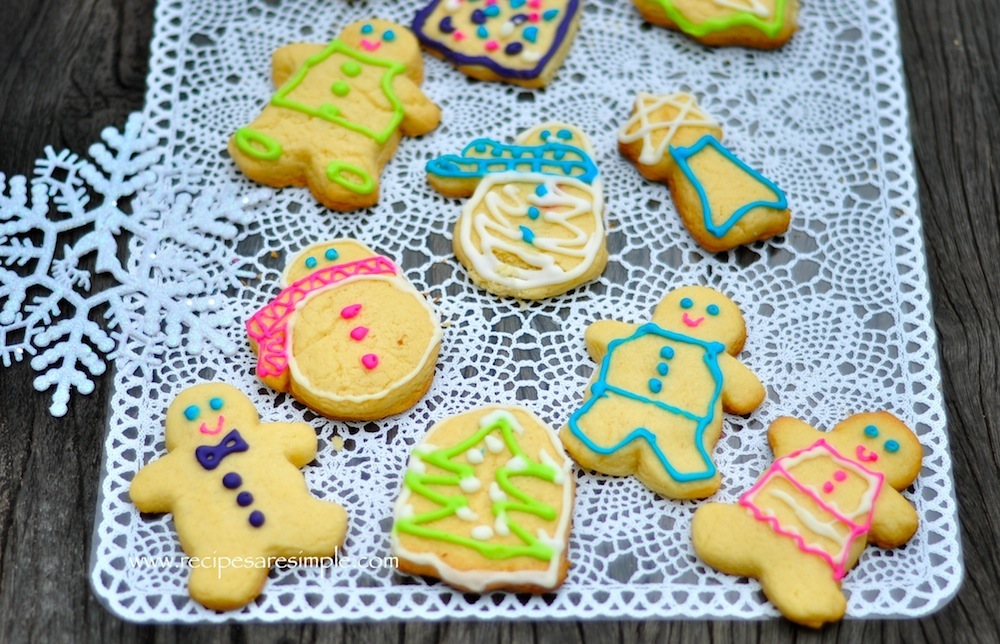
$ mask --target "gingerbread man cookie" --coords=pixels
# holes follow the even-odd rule
[[[633,475],[654,492],[673,499],[693,499],[711,496],[722,482],[710,454],[722,433],[723,413],[748,414],[763,402],[766,391],[756,376],[734,357],[742,349],[746,336],[744,320],[738,306],[721,293],[707,287],[689,286],[674,290],[662,299],[649,323],[637,325],[614,321],[597,321],[586,330],[587,350],[599,366],[586,392],[583,406],[573,413],[560,435],[570,455],[585,468],[616,476]]]
[[[644,18],[652,23],[682,32],[701,43],[714,46],[730,46],[737,45],[763,49],[774,49],[782,46],[791,39],[797,28],[798,0],[632,0]]]
[[[708,503],[695,512],[692,524],[693,545],[700,558],[719,571],[759,579],[766,597],[789,619],[812,628],[842,618],[847,602],[841,590],[841,579],[856,563],[869,542],[884,548],[898,547],[910,540],[919,525],[915,508],[899,493],[913,482],[921,470],[922,448],[916,436],[902,421],[886,411],[853,415],[825,434],[796,419],[787,417],[776,420],[767,433],[776,461],[737,504]]]
[[[143,467],[133,478],[128,494],[141,512],[171,513],[182,549],[191,558],[190,597],[214,610],[233,610],[250,602],[260,594],[274,561],[290,561],[333,556],[346,537],[347,515],[340,505],[311,497],[300,469],[314,459],[318,442],[313,428],[304,423],[262,423],[251,401],[236,388],[219,382],[190,387],[179,394],[167,409],[165,434],[167,454]]]
[[[459,155],[445,155],[427,163],[428,181],[441,193],[454,197],[472,195],[465,205],[452,233],[454,251],[476,284],[497,295],[539,300],[563,293],[598,277],[608,262],[603,217],[603,188],[589,138],[575,126],[550,121],[521,132],[512,146],[487,138],[473,140]]]
[[[373,420],[401,412],[416,403],[430,387],[443,332],[433,310],[392,261],[351,239],[338,239],[309,246],[294,257],[284,271],[283,289],[272,302],[250,317],[246,326],[252,349],[258,354],[257,376],[275,390],[288,391],[305,405],[331,418]]]
[[[561,585],[568,571],[567,549],[575,488],[572,466],[555,432],[531,412],[519,407],[493,405],[450,417],[434,425],[413,452],[394,514],[391,551],[399,558],[399,570],[415,574],[435,576],[460,589],[475,592],[503,589],[519,592],[548,592]]]
[[[273,81],[280,88],[254,122],[238,130],[229,141],[229,153],[248,178],[275,187],[307,185],[317,200],[331,209],[345,211],[374,205],[378,200],[381,169],[393,154],[402,136],[418,136],[433,130],[440,121],[440,109],[418,89],[423,77],[423,64],[417,40],[406,28],[387,21],[372,19],[350,24],[328,45],[298,43],[283,47],[273,54]]]
[[[543,87],[550,82],[566,57],[579,25],[581,4],[579,0],[433,0],[418,12],[413,23],[413,29],[423,46],[431,53],[452,63],[461,71],[474,78],[491,81],[502,81],[527,87]]]
[[[639,92],[631,116],[618,132],[619,149],[647,179],[668,183],[676,210],[693,238],[706,250],[718,252],[784,233],[788,228],[791,216],[785,193],[771,181],[739,159],[721,143],[722,127],[698,106],[694,96],[684,93],[656,95]]]

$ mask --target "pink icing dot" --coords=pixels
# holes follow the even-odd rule
[[[834,479],[839,482],[844,481],[847,477],[846,473],[842,471],[839,470],[834,473]]]
[[[465,37],[464,33],[461,32],[456,30],[453,35],[453,38],[457,41],[463,40]]]
[[[529,20],[532,22],[538,22],[539,18],[539,14],[537,12],[533,12],[529,14]]]
[[[362,304],[352,304],[342,309],[340,314],[343,319],[349,319],[353,318],[358,315],[362,307]]]
[[[365,338],[369,331],[369,328],[364,326],[358,326],[351,330],[350,335],[351,338],[357,341],[360,341]]]
[[[496,50],[499,46],[497,42],[493,40],[486,42],[485,49],[488,51],[492,51]]]
[[[378,366],[379,360],[377,355],[373,354],[366,354],[360,359],[365,368],[369,369],[373,369]]]
[[[534,8],[539,8],[541,5],[541,0],[530,0],[529,5],[529,7]]]
[[[496,4],[496,0],[486,0],[485,4],[488,6],[491,6]]]
[[[834,490],[834,486],[831,482],[827,481],[828,482],[825,482],[823,486],[823,490],[824,492],[829,494],[830,493]]]

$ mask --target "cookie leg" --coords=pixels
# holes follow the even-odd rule
[[[192,598],[209,608],[216,610],[229,610],[239,608],[254,600],[261,593],[270,569],[264,564],[265,556],[229,556],[218,554],[213,551],[211,555],[199,558],[197,567],[193,561],[189,583],[189,592]]]
[[[285,536],[286,545],[282,549],[282,555],[290,557],[306,556],[311,557],[328,557],[334,555],[338,547],[342,545],[346,535],[347,523],[347,513],[339,504],[314,499],[306,511],[296,515],[296,520],[289,523]]]
[[[735,504],[707,503],[697,509],[693,516],[691,529],[693,546],[697,555],[706,563],[720,571],[728,574],[758,578],[761,572],[760,552],[769,539],[777,537],[766,524],[757,520],[744,508]]]
[[[569,454],[583,467],[605,474],[616,476],[633,475],[636,471],[641,445],[635,440],[620,445],[627,432],[620,430],[622,423],[630,420],[628,402],[623,399],[602,397],[588,400],[581,413],[575,414],[570,423],[560,431],[560,436]]]
[[[694,499],[709,497],[718,490],[722,479],[711,458],[711,451],[719,432],[706,431],[699,440],[697,433],[697,425],[694,421],[668,413],[660,413],[647,420],[646,425],[653,437],[646,441],[640,454],[637,476],[647,487],[661,495],[678,499]]]
[[[318,200],[330,209],[345,211],[376,205],[379,197],[380,179],[380,169],[374,159],[355,156],[344,158],[317,157],[307,172],[307,181],[311,191]]]

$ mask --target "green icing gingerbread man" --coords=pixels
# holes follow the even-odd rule
[[[403,136],[418,136],[433,130],[440,122],[440,109],[421,92],[423,65],[418,42],[405,27],[375,18],[349,25],[328,45],[298,43],[284,46],[273,54],[272,77],[279,89],[255,120],[232,135],[227,149],[239,167],[251,179],[272,186],[307,185],[315,198],[329,208],[344,211],[371,206],[378,202],[380,172]]]

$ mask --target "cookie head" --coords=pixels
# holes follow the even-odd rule
[[[181,392],[168,407],[166,418],[166,443],[168,451],[180,448],[219,443],[225,435],[234,429],[244,430],[259,424],[259,416],[254,406],[247,396],[235,387],[219,383],[210,383],[191,387]]]
[[[720,342],[726,346],[729,353],[736,353],[742,348],[746,335],[745,323],[739,307],[725,295],[711,288],[699,286],[687,286],[672,291],[663,299],[654,312],[653,321],[662,328],[709,342]]]
[[[329,266],[337,264],[344,264],[375,256],[374,252],[365,245],[350,239],[336,239],[328,241],[320,242],[309,246],[293,256],[287,265],[283,274],[282,285],[287,286],[317,271]]]
[[[898,490],[909,486],[919,473],[922,460],[922,448],[916,436],[901,420],[886,412],[877,412],[855,415],[841,422],[831,433],[827,440],[845,456],[862,464],[866,469],[884,474],[887,484]]]
[[[363,53],[379,58],[402,62],[408,67],[422,63],[418,42],[412,33],[407,28],[392,22],[374,18],[356,22],[346,26],[338,36],[341,41]]]

